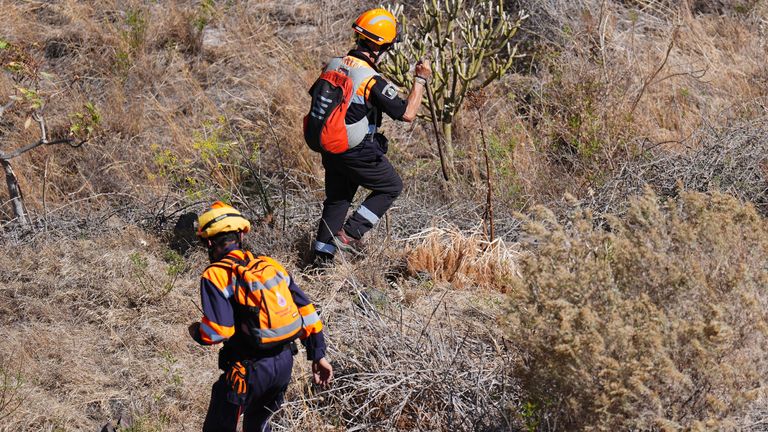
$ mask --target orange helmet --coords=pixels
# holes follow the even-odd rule
[[[220,201],[216,201],[209,209],[198,218],[198,225],[197,236],[203,239],[209,238],[225,232],[242,232],[246,233],[250,231],[250,222],[241,215],[241,213],[232,207]]]
[[[357,18],[352,27],[360,36],[380,46],[394,43],[399,41],[399,36],[397,28],[397,21],[394,15],[385,9],[381,8],[375,8],[364,12]]]

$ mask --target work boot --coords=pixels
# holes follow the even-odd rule
[[[355,255],[362,255],[363,248],[364,244],[362,240],[354,238],[350,236],[342,229],[334,237],[335,246],[340,250]]]

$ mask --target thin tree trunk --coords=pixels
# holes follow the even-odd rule
[[[4,159],[0,159],[0,165],[1,163],[5,172],[7,186],[11,202],[16,220],[22,227],[27,228],[31,225],[31,223],[26,212],[20,187],[16,176],[8,160]]]
[[[452,139],[452,120],[444,120],[442,124],[445,155],[445,160],[447,169],[451,178],[456,178],[455,159],[455,153],[453,144]]]
[[[449,181],[451,180],[450,173],[446,165],[444,153],[442,149],[443,146],[437,124],[438,120],[434,99],[431,88],[428,83],[426,86],[426,91],[431,117],[431,122],[433,127],[441,168],[444,180]]]
[[[486,207],[487,219],[489,223],[489,242],[493,243],[495,236],[494,218],[493,209],[493,187],[491,166],[488,151],[488,147],[485,136],[485,129],[482,114],[479,107],[477,109],[477,113],[480,126],[480,130],[487,178],[486,183],[487,190],[486,199]]]

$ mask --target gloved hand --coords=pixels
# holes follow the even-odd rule
[[[229,401],[240,406],[244,405],[247,400],[248,392],[247,370],[246,365],[240,362],[234,362],[226,374],[226,381],[230,388],[230,391],[227,397]]]

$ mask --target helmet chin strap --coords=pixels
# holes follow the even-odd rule
[[[215,253],[215,247],[212,246],[207,249],[209,261],[211,263],[218,261],[217,257]]]
[[[377,55],[375,55],[374,63],[377,63],[380,57],[384,55],[387,51],[388,52],[392,45],[393,44],[384,44],[386,45],[381,45]]]
[[[377,53],[366,40],[362,38],[358,40],[358,47],[363,51],[367,53],[371,58],[374,64],[378,63],[380,57],[388,51],[392,44],[388,44],[380,45]]]

